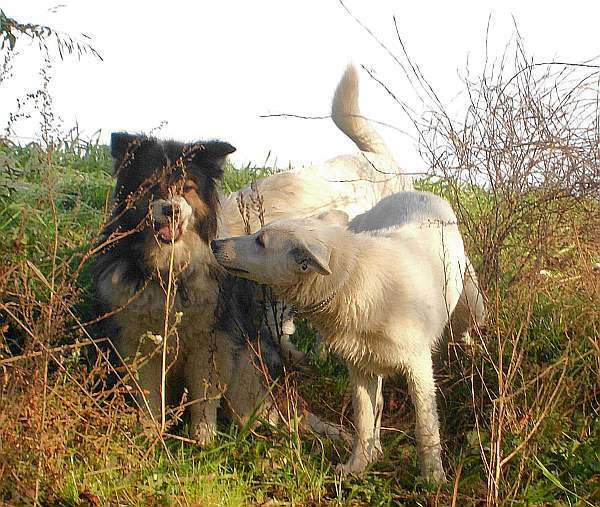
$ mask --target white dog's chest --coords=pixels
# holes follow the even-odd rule
[[[408,353],[403,347],[401,343],[391,341],[382,336],[376,334],[362,335],[335,334],[326,339],[327,344],[330,349],[346,361],[357,366],[363,371],[377,375],[391,375],[401,371],[403,363]]]

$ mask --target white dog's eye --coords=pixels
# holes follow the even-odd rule
[[[257,235],[255,239],[256,244],[262,248],[266,247],[265,246],[264,243],[263,235]]]

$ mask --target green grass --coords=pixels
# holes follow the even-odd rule
[[[0,419],[0,424],[21,446],[0,443],[0,458],[7,458],[8,467],[0,465],[0,499],[22,505],[30,502],[37,483],[42,504],[78,505],[86,494],[98,496],[100,504],[163,505],[177,504],[218,505],[262,505],[273,499],[288,505],[451,505],[454,482],[459,470],[457,506],[485,504],[488,472],[485,465],[494,441],[492,417],[499,402],[498,359],[502,358],[505,370],[519,356],[500,445],[502,456],[507,456],[527,437],[555,385],[560,387],[556,398],[535,434],[503,469],[501,490],[510,505],[592,505],[600,502],[600,425],[598,421],[598,282],[581,270],[594,258],[594,243],[587,235],[573,236],[584,224],[583,216],[575,212],[544,260],[553,259],[557,279],[540,279],[534,284],[504,282],[520,272],[515,263],[527,246],[526,223],[515,228],[502,254],[507,270],[490,301],[491,319],[483,336],[488,350],[471,356],[444,342],[436,360],[445,462],[450,482],[438,491],[419,481],[412,425],[413,412],[401,377],[387,382],[384,424],[397,429],[384,434],[385,455],[365,476],[341,482],[333,475],[334,466],[347,455],[342,443],[262,427],[257,433],[225,427],[213,445],[205,449],[174,439],[154,445],[137,429],[134,410],[118,402],[120,395],[100,396],[96,382],[103,377],[96,371],[93,376],[77,355],[61,354],[66,371],[49,362],[47,390],[39,391],[40,363],[16,362],[0,371],[11,383],[0,380],[0,399],[11,419]],[[5,310],[13,311],[41,335],[49,347],[85,339],[66,312],[67,307],[79,315],[89,313],[89,279],[85,254],[98,235],[111,193],[110,156],[106,146],[73,142],[49,152],[36,146],[0,145],[0,153],[12,170],[0,174],[0,278],[2,285],[0,320],[0,363],[13,355],[39,349]],[[317,355],[313,330],[301,321],[296,340],[314,361],[313,371],[296,376],[299,389],[314,410],[331,418],[348,405],[345,368],[336,358]],[[230,192],[273,170],[228,167],[223,188]],[[487,202],[483,190],[464,187],[459,196],[467,211]],[[455,195],[444,182],[422,181],[419,186],[454,199]],[[48,280],[65,287],[64,300],[52,295],[31,264]],[[44,323],[50,307],[52,328]],[[563,361],[567,371],[559,384]],[[470,237],[466,244],[477,245],[477,238]],[[577,245],[562,253],[566,243]]]
[[[225,173],[222,185],[223,192],[227,194],[234,192],[250,184],[256,180],[277,172],[277,168],[265,167],[255,167],[249,165],[239,169],[235,168],[231,163],[227,162],[225,166]]]

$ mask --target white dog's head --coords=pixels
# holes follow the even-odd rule
[[[211,241],[211,247],[218,262],[232,274],[274,287],[284,288],[300,283],[306,275],[314,274],[323,275],[330,275],[331,244],[327,239],[332,227],[346,227],[349,218],[343,211],[333,210],[314,217],[303,219],[290,219],[275,221],[265,226],[254,234]]]

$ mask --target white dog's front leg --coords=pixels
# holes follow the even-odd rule
[[[367,465],[377,458],[381,451],[381,444],[379,440],[381,413],[383,406],[383,400],[381,396],[382,377],[366,374],[362,372],[354,366],[348,365],[350,383],[352,390],[353,417],[356,432],[351,456],[345,464],[338,465],[336,471],[343,475],[350,473],[362,473]]]
[[[441,449],[436,401],[436,390],[430,353],[411,357],[407,364],[407,377],[409,390],[416,412],[416,430],[417,448],[419,457],[421,476],[431,482],[438,484],[446,481],[441,459]]]

